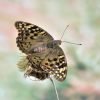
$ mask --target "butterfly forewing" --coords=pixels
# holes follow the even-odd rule
[[[41,63],[41,66],[43,70],[47,71],[50,75],[54,75],[54,76],[58,81],[62,81],[65,80],[67,73],[67,63],[63,50],[58,46],[56,46],[56,47],[50,50],[50,52],[46,57]]]
[[[17,21],[15,24],[15,26],[18,30],[19,33],[17,39],[16,37],[16,41],[17,45],[22,52],[27,54],[29,49],[33,47],[31,46],[36,46],[42,43],[52,41],[53,39],[53,37],[49,34],[47,33],[49,32],[47,32],[41,28],[37,26],[36,25],[21,21]]]

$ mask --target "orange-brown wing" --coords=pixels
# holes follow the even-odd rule
[[[22,52],[27,54],[29,49],[35,46],[41,45],[43,43],[48,42],[53,40],[53,37],[47,32],[41,28],[33,24],[21,21],[17,21],[16,23],[15,21],[15,27],[17,28],[18,32],[18,38],[17,36],[16,41],[17,45]]]
[[[22,71],[24,71],[24,74],[26,78],[27,76],[30,77],[30,76],[40,79],[38,80],[43,80],[49,77],[49,74],[43,71],[42,67],[41,69],[39,62],[40,64],[41,60],[39,57],[31,57],[33,58],[29,57],[24,57],[17,63],[19,64],[17,64],[19,69]],[[38,62],[38,63],[37,64],[37,62]]]
[[[43,70],[47,72],[51,75],[55,75],[54,76],[58,81],[62,81],[65,80],[67,73],[67,61],[63,51],[61,48],[62,47],[57,46],[56,47],[51,49],[50,52],[41,63],[41,66]]]

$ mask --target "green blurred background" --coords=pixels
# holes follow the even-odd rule
[[[62,43],[62,47],[66,55],[68,64],[68,74],[66,80],[63,82],[58,82],[55,80],[59,95],[60,99],[61,100],[100,100],[100,42],[100,0],[0,0],[0,100],[56,100],[56,96],[52,84],[48,79],[44,81],[33,81],[29,79],[25,79],[23,75],[23,73],[21,73],[17,67],[17,63],[23,55],[18,49],[16,45],[16,38],[18,33],[14,26],[15,21],[19,20],[29,22],[37,25],[41,27],[47,31],[56,39],[60,39],[63,31],[68,24],[70,25],[64,35],[63,40],[68,41],[70,41],[84,44],[81,46],[68,44],[66,43]]]

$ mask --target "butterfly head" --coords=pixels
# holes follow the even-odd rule
[[[61,42],[63,41],[59,40],[54,40],[53,43],[53,45],[61,45]]]

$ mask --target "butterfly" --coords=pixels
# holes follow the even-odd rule
[[[30,23],[21,21],[17,21],[16,23],[15,21],[15,26],[18,31],[18,37],[16,39],[17,46],[22,52],[26,54],[26,56],[21,62],[20,60],[19,68],[24,70],[26,75],[31,76],[33,76],[41,80],[47,79],[48,78],[52,76],[59,81],[64,81],[66,79],[67,73],[67,61],[64,53],[62,49],[59,45],[61,45],[62,40],[54,40],[54,39],[49,33],[38,26]],[[28,63],[26,64],[21,64],[26,61]]]

